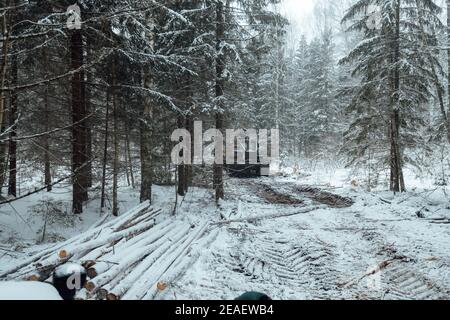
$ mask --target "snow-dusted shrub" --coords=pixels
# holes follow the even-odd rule
[[[78,217],[70,212],[70,205],[66,202],[52,199],[51,197],[40,201],[29,209],[29,222],[37,221],[42,223],[42,227],[38,230],[38,234],[40,235],[39,242],[49,241],[52,242],[61,240],[61,237],[56,233],[47,231],[49,227],[58,228],[70,228],[75,227]]]

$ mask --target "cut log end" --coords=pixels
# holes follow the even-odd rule
[[[62,250],[58,253],[58,256],[60,259],[64,259],[68,257],[68,254],[66,250]]]
[[[92,260],[89,260],[84,262],[83,261],[82,266],[87,270],[93,267],[94,265],[95,267],[96,261]]]
[[[161,281],[157,283],[157,289],[160,291],[164,291],[166,290],[168,286],[165,282]]]
[[[95,290],[96,286],[93,282],[90,281],[86,283],[85,287],[88,292],[93,292]]]
[[[98,291],[98,299],[103,300],[107,299],[107,297],[109,293],[106,289],[102,288],[101,287]]]
[[[107,300],[110,301],[116,301],[120,300],[118,296],[112,293],[108,293],[106,297]]]
[[[71,296],[71,298],[90,300],[108,300],[112,301],[121,300],[128,297],[128,293],[136,299],[146,297],[146,293],[151,289],[152,296],[158,292],[168,291],[171,286],[171,266],[178,266],[178,262],[193,250],[193,244],[195,240],[200,238],[207,228],[208,224],[203,227],[191,229],[191,225],[177,221],[165,221],[158,225],[154,218],[155,212],[141,212],[137,215],[135,210],[131,210],[128,217],[110,223],[103,229],[89,231],[37,255],[32,256],[0,275],[0,277],[18,279],[25,281],[53,281],[60,278],[56,273],[71,277],[72,272],[82,271],[82,284],[84,288]],[[128,220],[127,228],[122,231],[113,231]],[[68,284],[62,275],[61,282],[63,286]],[[73,263],[77,266],[76,270],[72,268]],[[103,236],[98,236],[100,230]],[[132,270],[132,275],[128,277]]]
[[[24,279],[26,281],[30,281],[35,282],[40,281],[40,276],[38,275],[31,275]]]
[[[91,268],[87,269],[87,276],[91,279],[93,279],[98,276],[98,274],[95,268]]]

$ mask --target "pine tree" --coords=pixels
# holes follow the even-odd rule
[[[362,78],[361,85],[353,90],[353,99],[348,111],[355,113],[357,117],[347,133],[347,140],[352,141],[353,157],[362,158],[370,150],[371,142],[367,139],[382,125],[387,126],[387,130],[380,129],[379,133],[384,141],[382,148],[386,150],[389,145],[389,152],[385,157],[385,163],[390,167],[390,189],[395,192],[406,191],[403,173],[404,164],[413,160],[404,152],[409,148],[419,145],[422,137],[417,134],[419,128],[424,126],[423,119],[419,116],[431,95],[430,91],[433,81],[433,67],[436,71],[440,68],[435,60],[429,62],[428,55],[421,55],[423,47],[429,45],[428,37],[424,38],[423,33],[416,30],[425,30],[432,35],[438,27],[440,8],[432,1],[420,1],[416,2],[397,0],[360,0],[350,8],[343,21],[351,24],[348,31],[358,31],[365,37],[342,62],[353,64],[353,74]],[[377,7],[381,18],[380,28],[372,28],[369,22],[374,13],[368,11],[371,6]],[[421,27],[417,12],[427,10],[426,26]]]

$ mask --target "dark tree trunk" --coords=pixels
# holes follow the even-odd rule
[[[104,125],[105,130],[104,145],[103,156],[102,173],[102,177],[101,200],[101,209],[104,209],[106,204],[105,202],[106,200],[106,171],[108,156],[108,149],[109,127],[109,123],[110,101],[110,88],[108,88],[107,91],[106,103],[106,107],[105,126]]]
[[[390,131],[391,151],[390,159],[391,173],[391,180],[390,185],[393,192],[405,192],[405,184],[403,174],[403,163],[400,142],[400,130],[401,122],[399,101],[400,79],[400,74],[397,66],[397,68],[392,72],[391,79],[391,88],[392,92],[391,97]],[[400,0],[396,0],[395,26],[395,30],[392,43],[394,48],[393,53],[393,57],[392,64],[397,64],[400,58]]]
[[[8,56],[10,43],[9,38],[10,35],[9,30],[9,14],[7,10],[0,18],[1,27],[1,33],[5,39],[2,44],[2,57],[0,67],[0,133],[4,133],[6,122],[6,94],[3,89],[6,83],[8,63]],[[1,140],[0,145],[0,195],[4,185],[6,177],[7,163],[6,150],[7,152],[7,146],[5,142]]]
[[[131,149],[130,136],[129,134],[130,126],[127,120],[126,125],[126,132],[125,136],[126,142],[125,158],[127,159],[126,162],[128,163],[127,170],[127,172],[129,168],[130,179],[132,188],[134,189],[135,187],[134,171],[131,153]]]
[[[143,101],[144,103],[142,117],[140,120],[140,151],[141,173],[141,181],[140,200],[141,202],[152,201],[153,168],[153,156],[152,151],[153,145],[152,141],[153,137],[153,116],[154,110],[152,97],[146,96]],[[152,89],[153,85],[153,80],[148,70],[142,69],[142,86],[148,89]],[[153,30],[148,30],[145,37],[149,45],[149,51],[153,51],[155,40],[155,35]],[[152,13],[146,13],[146,24],[150,26],[154,24]]]
[[[218,105],[218,110],[215,117],[216,127],[217,130],[223,131],[223,106],[224,87],[225,81],[224,79],[225,61],[221,48],[223,39],[224,39],[225,27],[223,4],[220,0],[216,5],[216,83],[215,85],[216,97]],[[224,197],[223,165],[216,161],[213,168],[215,196],[217,202]]]
[[[447,39],[449,48],[448,49],[448,73],[448,94],[449,96],[447,112],[445,111],[445,107],[443,111],[444,119],[446,121],[447,137],[447,138],[450,144],[450,114],[449,116],[450,110],[450,0],[447,0]]]
[[[177,184],[178,182],[177,191],[178,195],[183,196],[181,197],[185,196],[186,192],[186,183],[187,185],[186,178],[186,167],[188,167],[184,164],[180,164],[182,165],[178,165],[178,175]],[[183,115],[179,115],[177,120],[177,124],[179,129],[184,129],[186,121]],[[182,154],[179,156],[183,156]]]
[[[124,156],[123,160],[124,160],[125,169],[127,185],[129,187],[131,186],[131,182],[129,170],[128,155],[128,151],[127,153],[128,148],[127,143],[128,145],[127,137],[127,133],[125,133],[125,138],[123,142],[124,144]],[[127,130],[126,123],[125,125],[125,131]]]
[[[113,130],[114,152],[113,175],[113,206],[112,213],[115,217],[119,215],[118,199],[118,182],[119,160],[119,145],[118,120],[119,122],[118,115],[118,98],[116,92],[117,81],[116,70],[116,62],[114,59],[112,69],[112,91],[113,113]]]
[[[48,138],[46,138],[46,142],[44,146],[46,149],[44,157],[44,167],[45,173],[44,171],[45,184],[47,188],[47,192],[51,192],[52,190],[52,180],[51,171],[50,154],[49,149],[50,147],[48,142]]]
[[[52,190],[51,164],[50,163],[50,149],[49,136],[45,135],[43,138],[44,154],[44,176],[45,184],[47,188],[47,192],[51,192]],[[49,115],[49,85],[47,84],[44,91],[44,112],[45,132],[48,132],[50,130]],[[47,65],[48,59],[47,52],[44,52],[44,59]]]
[[[191,152],[191,165],[186,166],[186,180],[185,193],[187,193],[190,186],[192,186],[193,182],[193,164],[192,166],[194,159],[194,152]],[[188,115],[187,120],[186,119],[188,131],[190,132],[191,137],[194,137],[194,123],[192,115]],[[191,139],[191,150],[194,150],[194,146],[195,142],[194,139]]]
[[[446,132],[447,140],[450,144],[450,123],[448,113],[446,110],[444,99],[444,94],[445,96],[444,90],[439,86],[439,82],[435,82],[437,83],[437,92],[441,113],[444,121]],[[439,81],[437,78],[435,81]],[[433,73],[435,72],[433,69]]]
[[[10,95],[10,101],[9,124],[11,132],[9,136],[10,140],[9,145],[9,174],[8,195],[16,197],[17,195],[17,143],[15,139],[17,135],[17,126],[18,99],[17,92],[13,91]],[[18,66],[17,57],[14,57],[12,60],[11,72],[12,80],[11,82],[13,86],[16,86],[18,82]]]
[[[84,99],[86,108],[86,115],[90,116],[85,122],[85,132],[86,142],[85,146],[86,146],[85,154],[87,163],[85,168],[86,182],[86,191],[93,186],[92,167],[93,154],[92,149],[92,132],[93,116],[91,115],[93,111],[91,100],[91,93],[90,86],[92,75],[88,72],[86,76],[87,84],[84,85],[85,89],[85,95]],[[87,59],[91,58],[90,57],[91,51],[89,46],[90,42],[88,42],[87,47]],[[88,196],[86,192],[86,197]]]
[[[80,101],[82,109],[82,114],[80,126],[81,134],[82,151],[80,155],[82,160],[81,176],[82,178],[82,197],[84,202],[89,200],[88,194],[89,186],[89,164],[90,160],[88,156],[87,130],[88,124],[87,114],[86,91],[86,85],[85,72],[81,70],[80,74],[81,86],[81,99]],[[82,58],[82,62],[81,67],[85,63],[84,58],[84,52],[83,36],[80,31],[81,39],[81,44],[80,53]]]
[[[178,170],[177,187],[177,191],[178,195],[182,196],[182,197],[186,195],[186,166],[184,165],[178,165]]]
[[[149,97],[145,97],[144,102],[144,108],[141,121],[140,122],[140,147],[141,169],[141,185],[140,198],[141,202],[152,201],[153,168],[152,163],[152,142],[153,112],[152,99]],[[145,72],[143,74],[143,84],[145,88],[152,88],[152,81],[150,75]]]
[[[84,81],[84,72],[80,70],[73,75],[72,80],[72,121],[73,125],[72,132],[72,145],[73,151],[72,160],[73,182],[73,212],[80,215],[83,211],[83,202],[87,200],[86,179],[86,171],[84,167],[86,166],[86,146],[85,127],[83,119],[86,117]],[[74,30],[71,35],[71,58],[72,70],[77,70],[83,66],[83,40],[81,30]]]

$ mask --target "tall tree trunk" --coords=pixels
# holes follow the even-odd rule
[[[399,98],[400,99],[399,93],[400,87],[400,74],[397,66],[391,76],[390,82],[391,92],[392,90],[390,106],[391,110],[390,119],[390,131],[391,153],[390,157],[391,175],[391,191],[396,192],[401,192],[405,191],[405,184],[403,174],[403,165],[401,148],[400,143],[400,126],[401,124]],[[399,61],[400,57],[400,0],[396,0],[395,25],[395,31],[393,35],[392,45],[394,46],[392,64],[396,65]]]
[[[107,89],[106,104],[106,109],[105,124],[104,129],[105,127],[104,146],[103,154],[102,175],[101,200],[101,209],[104,209],[106,204],[106,172],[108,156],[108,150],[109,128],[109,124],[110,102],[110,88]]]
[[[141,202],[148,201],[152,201],[153,168],[152,150],[153,146],[152,142],[153,134],[153,99],[147,95],[144,99],[144,106],[141,119],[140,120],[140,141],[141,181],[140,198]],[[145,89],[153,89],[153,80],[148,70],[142,70],[142,84]],[[153,30],[148,30],[145,36],[149,45],[148,51],[152,53],[154,49],[155,37]],[[147,13],[146,19],[148,27],[153,25],[152,13]]]
[[[225,20],[222,0],[219,0],[216,5],[216,76],[216,80],[215,89],[216,93],[217,109],[215,117],[216,127],[217,130],[223,131],[224,122],[223,111],[224,106],[223,101],[225,78],[224,80],[225,61],[222,49],[222,42],[224,38],[225,30]],[[215,196],[218,203],[219,200],[224,198],[223,164],[219,163],[216,161],[213,168]]]
[[[449,94],[448,101],[447,113],[444,108],[441,107],[441,111],[443,115],[445,123],[446,123],[447,135],[448,142],[450,143],[450,114],[449,116],[450,110],[450,0],[447,0],[447,43],[448,51],[447,49],[448,57],[448,96]]]
[[[118,114],[118,98],[116,94],[116,62],[114,59],[112,70],[112,91],[113,113],[113,129],[114,151],[113,178],[113,206],[112,213],[115,217],[119,215],[118,199],[118,182],[119,160],[119,142],[118,121],[119,123]]]
[[[126,136],[127,135],[125,132],[125,138],[123,142],[124,144],[123,148],[124,152],[124,154],[123,161],[125,165],[125,169],[127,185],[129,188],[131,185],[130,175],[129,170],[128,155],[127,151],[128,149],[127,142],[128,144]],[[125,128],[125,130],[126,132],[127,128]]]
[[[440,109],[441,113],[444,123],[446,131],[447,140],[450,144],[450,122],[448,113],[446,110],[444,99],[444,95],[445,95],[444,91],[439,85],[439,78],[438,80],[436,75],[435,80],[436,84],[437,83],[436,87]],[[435,72],[434,67],[432,71],[434,74]]]
[[[134,173],[132,158],[131,153],[131,148],[130,137],[129,133],[130,127],[128,122],[127,120],[126,136],[125,134],[126,143],[125,158],[127,159],[129,171],[130,175],[131,185],[133,189],[135,188],[135,184]]]
[[[15,139],[17,135],[17,124],[18,100],[17,91],[13,91],[10,95],[10,103],[9,122],[9,126],[11,131],[9,137],[10,138],[9,145],[9,176],[8,191],[8,195],[16,197],[17,195],[17,143]],[[13,86],[16,86],[18,82],[18,66],[17,57],[12,58],[11,74],[12,80],[11,82]]]
[[[87,84],[84,85],[85,89],[85,95],[84,99],[86,108],[86,115],[90,116],[85,122],[85,133],[86,141],[85,148],[86,146],[85,155],[87,163],[85,168],[86,184],[85,190],[87,190],[93,186],[93,179],[92,172],[93,166],[92,162],[93,158],[92,143],[92,131],[93,117],[91,114],[93,113],[93,109],[91,101],[91,96],[90,83],[92,83],[92,76],[90,72],[87,72],[86,76]],[[87,55],[88,63],[91,57],[90,42],[87,42]],[[86,197],[88,196],[86,192]]]
[[[186,178],[185,193],[187,193],[190,186],[192,186],[193,180],[193,170],[194,156],[194,152],[191,152],[191,165],[186,166]],[[194,123],[192,115],[188,115],[186,120],[187,124],[188,131],[190,132],[191,137],[194,137]],[[191,150],[194,150],[194,146],[195,142],[194,139],[191,139]]]
[[[141,148],[140,152],[141,162],[141,187],[140,198],[141,202],[148,201],[146,200],[152,201],[153,168],[152,165],[152,127],[153,117],[152,102],[150,98],[146,98],[145,103],[143,115],[140,126],[140,140]]]
[[[51,192],[52,190],[51,164],[50,163],[50,148],[49,137],[47,134],[43,137],[44,155],[44,176],[45,184],[47,188],[47,192]],[[45,132],[48,132],[50,130],[49,115],[49,84],[46,84],[44,91],[44,112]],[[44,55],[45,64],[48,65],[48,58],[47,53],[45,50]]]
[[[7,74],[8,62],[8,56],[10,43],[9,39],[10,37],[9,28],[8,13],[7,11],[3,13],[1,24],[2,22],[1,29],[4,40],[2,43],[2,62],[0,66],[0,133],[3,133],[5,129],[5,124],[6,98],[5,91],[2,89],[5,87]],[[5,175],[7,166],[6,149],[6,142],[0,142],[0,195],[4,185],[6,177]]]
[[[80,124],[82,148],[83,148],[81,153],[82,161],[81,175],[82,179],[82,193],[83,201],[85,202],[89,200],[88,193],[89,187],[89,168],[90,160],[88,156],[87,130],[88,122],[87,116],[86,89],[86,84],[85,71],[83,70],[80,75],[81,85],[81,94],[82,120]],[[81,44],[80,53],[83,60],[81,66],[85,63],[84,58],[85,53],[82,33],[80,30],[81,40]]]
[[[72,120],[73,126],[72,131],[72,145],[73,151],[72,160],[73,182],[73,212],[80,215],[83,211],[83,202],[87,200],[86,194],[87,194],[86,186],[87,186],[84,166],[86,166],[86,148],[85,127],[83,119],[86,117],[85,107],[84,72],[80,70],[73,75],[72,80]],[[73,30],[71,36],[71,56],[72,70],[77,70],[83,66],[83,40],[81,30]]]
[[[178,170],[177,177],[177,182],[178,186],[177,187],[177,191],[178,195],[183,196],[181,197],[185,196],[186,186],[186,165],[184,164],[180,164],[182,165],[178,165],[177,172]],[[180,114],[177,120],[177,124],[179,129],[183,129],[185,128],[185,124],[186,122],[184,116]]]
[[[47,188],[47,192],[51,192],[52,190],[52,177],[51,173],[50,152],[50,147],[49,140],[48,136],[44,136],[44,146],[45,150],[44,159],[44,176],[45,184]],[[46,128],[49,128],[49,121],[48,116],[49,115],[45,116]]]

